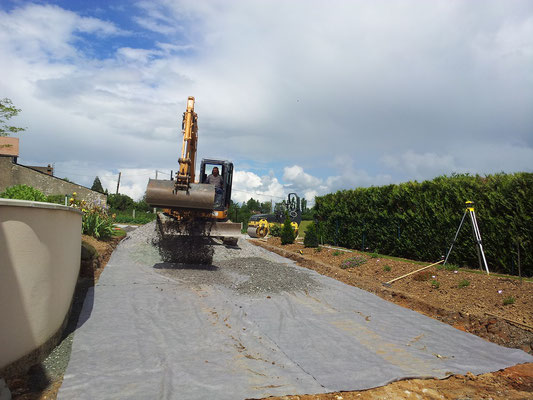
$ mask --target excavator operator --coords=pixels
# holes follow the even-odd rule
[[[221,205],[222,201],[223,189],[223,179],[221,175],[220,176],[218,167],[214,167],[212,170],[212,174],[210,174],[207,178],[205,183],[209,184],[213,184],[215,187],[215,203],[217,206]]]

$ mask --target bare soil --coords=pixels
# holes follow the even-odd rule
[[[299,265],[346,283],[374,293],[385,299],[414,310],[501,345],[518,348],[533,354],[533,282],[484,274],[461,269],[448,269],[435,266],[396,281],[387,287],[382,284],[423,267],[423,264],[407,260],[391,259],[356,251],[348,252],[323,247],[319,250],[305,247],[301,244],[281,245],[279,238],[270,238],[266,241],[251,240],[255,244],[297,261]],[[411,379],[392,383],[383,387],[363,391],[297,396],[272,397],[268,399],[305,400],[380,399],[533,399],[533,364],[529,363],[482,375],[456,375],[443,380],[433,379]],[[364,256],[367,262],[357,267],[341,268],[342,263],[355,256]],[[511,296],[515,303],[505,305],[503,300]],[[428,261],[426,266],[436,261]]]

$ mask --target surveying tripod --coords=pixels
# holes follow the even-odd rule
[[[483,269],[483,265],[488,275],[489,271],[483,248],[481,236],[477,222],[475,213],[474,208],[474,203],[471,201],[466,201],[466,209],[452,243],[444,261],[443,266],[447,263],[448,258],[457,239],[458,235],[466,217],[467,213],[470,215],[474,237],[476,243],[476,247],[480,269]]]

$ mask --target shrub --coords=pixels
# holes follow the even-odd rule
[[[303,242],[305,247],[317,248],[318,246],[318,236],[316,226],[314,222],[310,224],[305,232],[304,240]]]
[[[51,195],[47,196],[46,201],[50,203],[54,203],[58,204],[65,205],[65,195],[59,194],[57,195]]]
[[[372,258],[377,258],[380,256],[376,253],[371,253],[370,256]]]
[[[356,255],[356,256],[350,258],[342,262],[341,266],[339,266],[343,269],[344,269],[361,266],[362,265],[367,262],[367,260],[364,256],[360,255]]]
[[[458,286],[459,288],[463,288],[469,286],[470,284],[469,280],[463,279],[459,282]]]
[[[132,198],[126,195],[122,194],[110,194],[107,198],[107,202],[110,208],[114,210],[121,210],[119,211],[129,210],[134,208],[135,203]]]
[[[448,271],[454,271],[459,269],[459,267],[457,265],[453,264],[446,264],[445,266],[444,264],[444,269]]]
[[[386,264],[383,268],[384,271],[387,272],[391,271],[391,267],[387,265]]]
[[[431,286],[435,289],[439,289],[440,285],[440,283],[436,280],[432,280],[431,282]]]
[[[0,194],[0,198],[24,200],[43,202],[46,202],[46,197],[43,193],[36,189],[32,187],[25,185],[16,185],[5,189],[6,190]]]
[[[514,304],[515,302],[515,298],[513,296],[510,296],[506,297],[503,301],[503,305],[507,305]]]
[[[369,247],[387,255],[418,260],[437,260],[448,250],[465,209],[465,201],[470,200],[474,201],[486,257],[490,261],[491,271],[509,273],[516,270],[519,248],[522,276],[533,276],[533,252],[526,250],[532,247],[533,183],[533,172],[519,173],[482,176],[472,176],[464,173],[438,177],[430,181],[419,182],[413,181],[399,184],[339,191],[315,198],[315,218],[320,221],[320,236],[325,242],[348,248],[359,249]],[[478,263],[477,253],[472,238],[471,222],[467,218],[458,236],[448,261],[458,265],[476,267]]]
[[[105,239],[110,238],[113,234],[113,227],[114,221],[97,207],[94,207],[90,209],[85,211],[82,220],[82,229],[83,233],[94,237],[98,239]]]
[[[281,230],[281,244],[284,245],[289,244],[293,244],[295,239],[295,234],[291,224],[291,221],[287,212],[286,217],[283,226]]]
[[[317,252],[317,253],[322,251],[322,248],[319,246],[315,248],[315,252]]]
[[[70,206],[78,209],[83,212],[82,223],[82,233],[88,235],[92,236],[98,239],[105,239],[110,238],[113,234],[113,227],[114,221],[107,213],[107,209],[98,205],[93,204],[93,205],[88,204],[83,200],[78,200],[74,192],[69,200]]]
[[[343,252],[341,251],[336,250],[331,254],[334,256],[338,256],[343,254]]]
[[[270,235],[274,237],[280,237],[281,235],[281,226],[277,224],[274,224],[274,225],[270,227]]]

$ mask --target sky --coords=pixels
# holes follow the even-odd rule
[[[0,98],[10,98],[22,112],[9,123],[27,128],[20,136],[20,164],[54,166],[56,176],[90,187],[96,175],[110,192],[114,192],[121,171],[120,192],[139,200],[144,194],[148,178],[168,178],[171,170],[177,170],[182,141],[181,120],[188,96],[195,96],[199,123],[198,158],[230,159],[235,165],[233,200],[241,203],[251,197],[264,201],[280,201],[291,191],[313,202],[314,197],[338,190],[424,180],[451,173],[489,174],[494,173],[533,172],[533,1],[491,0],[454,1],[398,0],[357,1],[279,0],[221,0],[187,1],[175,0],[37,1],[3,0],[0,5]]]

